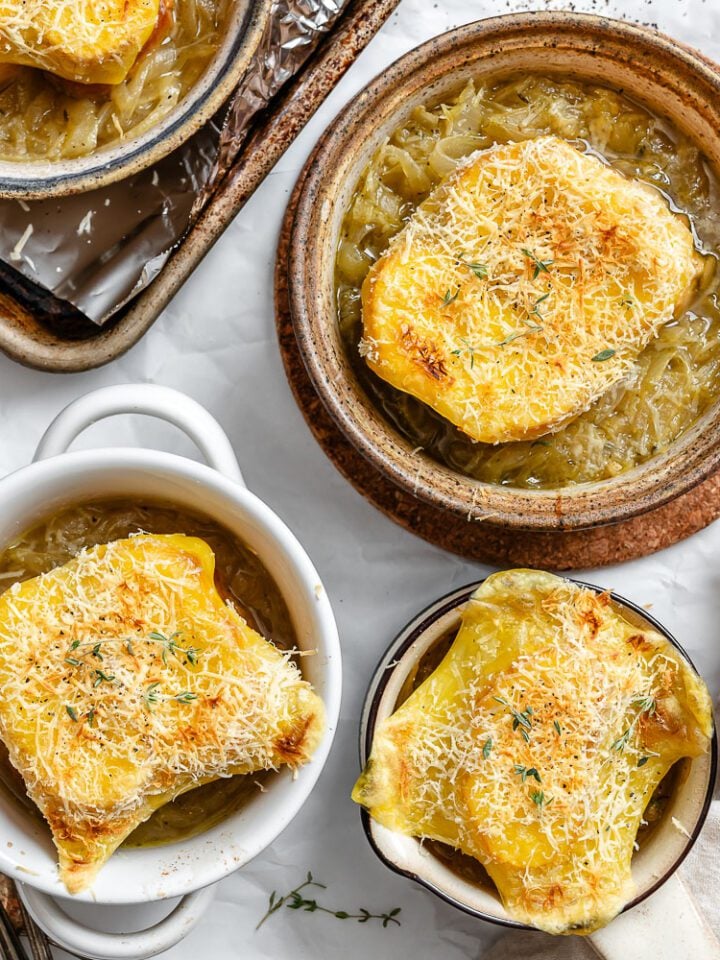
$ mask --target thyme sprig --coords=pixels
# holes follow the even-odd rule
[[[512,727],[513,731],[519,730],[526,743],[530,740],[529,733],[532,728],[532,723],[531,718],[534,712],[531,706],[526,707],[523,711],[518,711],[511,706],[505,698],[495,697],[493,699],[508,709],[513,719]]]
[[[358,913],[353,913],[328,907],[318,903],[317,899],[303,896],[303,891],[310,887],[314,887],[323,890],[327,889],[326,885],[315,880],[309,870],[305,880],[288,893],[280,897],[275,890],[269,895],[268,909],[258,923],[255,929],[259,929],[270,917],[284,906],[290,909],[308,912],[323,912],[341,920],[351,919],[361,923],[365,923],[371,920],[381,921],[383,928],[387,928],[391,923],[400,926],[401,922],[397,918],[402,909],[398,907],[383,913],[373,913],[365,908],[359,908]]]
[[[611,744],[611,750],[622,753],[625,748],[634,734],[637,724],[644,713],[651,717],[656,712],[657,704],[655,698],[650,695],[640,695],[635,697],[631,701],[631,706],[636,706],[638,710],[635,716],[621,736]]]
[[[466,353],[469,355],[470,361],[469,365],[471,370],[474,368],[475,356],[474,356],[476,348],[465,338],[460,338],[461,342],[464,346],[451,351],[452,356],[460,357]]]
[[[521,782],[524,784],[529,777],[533,778],[539,783],[541,783],[541,777],[537,769],[533,767],[528,768],[524,765],[514,764],[514,772],[521,777]]]
[[[467,261],[464,257],[464,253],[460,253],[457,257],[457,261],[468,268],[479,279],[487,279],[488,275],[488,269],[487,264],[478,262]]]
[[[64,661],[73,666],[82,666],[86,662],[80,658],[87,652],[81,648],[91,648],[89,652],[94,657],[102,661],[104,658],[101,650],[103,646],[113,643],[122,643],[129,655],[134,656],[134,643],[147,642],[162,645],[161,657],[164,664],[168,666],[168,654],[179,658],[183,655],[192,666],[197,664],[200,650],[192,646],[184,646],[179,643],[177,638],[182,635],[182,631],[176,631],[168,636],[159,631],[153,630],[145,637],[111,637],[96,641],[81,642],[77,639],[72,642]],[[76,651],[80,651],[78,656],[72,656]]]
[[[537,278],[541,272],[549,272],[548,268],[555,263],[553,259],[543,261],[532,251],[523,247],[521,252],[534,264],[533,280]]]
[[[160,681],[155,681],[147,686],[143,694],[143,698],[148,709],[152,712],[152,707],[161,702],[165,702],[173,700],[183,704],[188,704],[198,699],[198,694],[188,691],[183,691],[177,694],[171,695],[164,695],[159,692]]]

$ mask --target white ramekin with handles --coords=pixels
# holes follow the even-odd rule
[[[286,768],[267,783],[266,791],[225,821],[194,838],[164,847],[118,850],[103,868],[91,889],[71,899],[58,877],[56,854],[47,829],[13,805],[0,799],[0,871],[14,877],[21,897],[35,920],[58,945],[81,956],[106,960],[140,960],[169,949],[191,930],[214,895],[212,885],[259,854],[290,822],[310,794],[327,758],[338,718],[341,690],[340,646],[332,609],[317,573],[301,545],[280,518],[245,487],[231,444],[220,426],[205,409],[185,395],[162,386],[125,384],[97,390],[68,405],[50,426],[39,444],[34,462],[0,480],[0,551],[30,526],[71,504],[115,497],[163,500],[211,516],[255,550],[284,595],[302,648],[317,650],[317,655],[304,658],[303,669],[327,707],[327,730],[312,760],[294,776]],[[68,452],[68,447],[81,431],[99,419],[125,413],[154,415],[180,427],[197,445],[210,465],[153,449],[107,448]],[[102,933],[68,916],[61,905],[69,900],[110,905],[147,903],[181,897],[172,912],[157,924],[138,933]]]

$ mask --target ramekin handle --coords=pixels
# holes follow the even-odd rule
[[[94,960],[143,960],[168,950],[182,940],[195,926],[213,899],[215,888],[211,886],[184,896],[169,915],[148,929],[131,933],[106,933],[93,930],[67,915],[51,896],[25,884],[17,883],[18,893],[31,916],[52,941],[63,949],[73,954]]]
[[[244,483],[233,448],[225,432],[208,411],[197,402],[179,391],[163,386],[151,384],[121,384],[95,390],[77,399],[62,410],[47,429],[37,448],[34,459],[36,461],[64,453],[83,430],[101,419],[120,414],[142,414],[156,417],[176,425],[193,440],[210,466],[239,483]]]
[[[606,927],[592,934],[589,939],[594,949],[602,960],[669,960],[716,960],[720,955],[720,944],[699,912],[689,890],[676,872],[650,897],[615,919]]]

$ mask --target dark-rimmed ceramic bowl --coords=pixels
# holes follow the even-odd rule
[[[342,342],[336,317],[334,266],[342,219],[360,175],[376,148],[420,103],[439,100],[471,79],[529,70],[595,80],[623,90],[670,120],[694,139],[711,162],[720,169],[720,74],[716,65],[673,40],[645,27],[590,15],[540,12],[505,16],[469,24],[428,42],[397,61],[358,95],[332,123],[305,167],[290,244],[288,264],[290,308],[299,348],[316,391],[344,435],[386,477],[407,492],[455,515],[504,527],[540,531],[581,529],[629,519],[665,504],[712,474],[720,465],[720,402],[662,453],[615,478],[554,490],[525,490],[479,482],[449,468],[418,450],[393,428],[360,386]]]
[[[108,148],[102,148],[85,157],[43,162],[14,162],[0,160],[0,197],[28,200],[75,194],[98,188],[133,175],[157,162],[182,144],[220,109],[242,77],[256,53],[271,10],[272,0],[232,0],[223,26],[221,43],[204,72],[180,103],[157,124],[138,137],[128,139]]]
[[[690,851],[703,826],[711,803],[718,762],[717,736],[714,732],[709,752],[689,762],[687,774],[674,793],[660,823],[632,860],[632,870],[638,894],[624,909],[623,913],[643,902],[669,880]],[[394,712],[398,697],[409,674],[438,640],[459,625],[462,608],[483,580],[455,590],[428,606],[401,631],[382,657],[368,688],[360,724],[360,758],[363,768],[370,753],[376,724]],[[479,919],[513,928],[534,929],[509,917],[496,893],[465,880],[425,849],[420,840],[394,832],[380,825],[363,809],[361,813],[363,827],[374,852],[393,871],[420,884],[453,906]],[[642,628],[655,630],[667,639],[694,668],[689,656],[668,630],[634,603],[614,593],[612,599],[622,615]],[[573,582],[600,593],[602,588],[573,579]],[[684,826],[686,833],[681,832],[673,822],[673,817]]]

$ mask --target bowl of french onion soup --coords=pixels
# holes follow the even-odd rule
[[[3,837],[0,870],[15,879],[19,893],[38,923],[65,949],[84,956],[136,958],[167,950],[197,922],[212,895],[214,882],[246,864],[283,830],[310,795],[328,754],[338,715],[340,691],[340,646],[328,597],[306,553],[283,522],[245,487],[232,447],[218,423],[196,401],[165,387],[129,384],[97,390],[63,410],[41,441],[34,463],[0,480],[4,519],[0,525],[0,821]],[[111,448],[65,452],[77,433],[100,418],[126,412],[140,412],[174,422],[196,441],[209,465],[155,450]],[[98,933],[69,918],[55,900],[107,904],[145,903],[180,896],[180,905],[157,927],[129,937]]]
[[[387,650],[370,684],[361,725],[361,772],[353,791],[372,848],[391,869],[426,886],[447,902],[485,921],[557,935],[590,936],[601,956],[617,960],[639,942],[638,956],[660,936],[682,956],[694,936],[700,957],[716,956],[675,872],[701,831],[711,800],[718,760],[712,706],[707,688],[677,641],[642,609],[614,593],[538,570],[506,570],[441,598],[410,623]]]
[[[667,502],[712,473],[720,461],[720,312],[718,305],[720,131],[720,76],[712,63],[666,36],[634,24],[565,12],[504,16],[463,26],[410,52],[377,78],[332,122],[301,180],[288,257],[290,306],[298,345],[316,391],[344,435],[385,477],[407,492],[456,516],[506,527],[542,531],[581,529],[634,517]]]
[[[3,120],[0,136],[0,195],[28,199],[82,192],[131,175],[166,156],[195,132],[223,105],[255,56],[270,11],[270,0],[9,0],[1,0],[0,5],[0,110]]]

